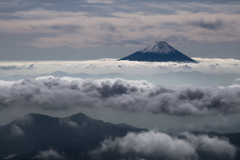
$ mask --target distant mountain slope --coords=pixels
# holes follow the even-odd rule
[[[143,61],[158,62],[166,62],[170,61],[179,62],[197,62],[175,49],[164,41],[158,41],[160,42],[156,42],[130,55],[119,60],[139,61]]]
[[[80,113],[66,118],[57,118],[39,114],[29,114],[20,119],[15,120],[9,124],[0,127],[0,158],[5,157],[11,154],[22,154],[27,153],[33,151],[37,151],[52,148],[56,149],[85,150],[99,146],[99,142],[103,140],[106,136],[119,137],[126,135],[129,131],[138,132],[142,131],[145,129],[140,129],[126,125],[117,125],[99,120],[97,120],[90,118],[84,114]]]

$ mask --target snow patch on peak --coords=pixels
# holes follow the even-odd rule
[[[159,41],[157,42],[156,42],[150,45],[145,48],[141,49],[139,52],[147,53],[162,54],[171,54],[175,53],[176,50],[165,42],[166,41]]]

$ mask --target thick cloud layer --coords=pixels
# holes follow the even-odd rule
[[[126,154],[131,153],[146,158],[155,159],[159,159],[176,160],[174,159],[183,160],[197,160],[199,157],[199,153],[209,154],[213,157],[231,159],[235,158],[236,151],[237,149],[226,140],[222,139],[215,138],[211,138],[206,135],[202,135],[198,136],[191,134],[187,133],[183,133],[181,138],[172,137],[166,134],[153,131],[147,131],[149,132],[135,133],[128,133],[125,137],[121,138],[110,139],[106,139],[101,143],[101,147],[91,154],[100,154],[105,152],[114,151],[120,152],[122,154]]]
[[[84,80],[65,77],[66,78],[57,78],[51,76],[47,77],[42,77],[35,79],[26,79],[15,82],[4,83],[0,85],[0,110],[9,107],[37,107],[46,110],[62,110],[71,109],[75,107],[102,108],[104,107],[129,111],[147,111],[155,114],[159,113],[163,113],[177,115],[197,115],[220,114],[230,114],[239,112],[240,106],[240,89],[239,85],[235,85],[227,87],[202,87],[180,86],[176,87],[164,86],[155,86],[145,81],[135,81],[120,79],[106,79],[94,80],[90,79]]]

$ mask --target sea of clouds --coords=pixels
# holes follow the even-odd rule
[[[66,77],[61,78],[50,76],[33,79],[29,79],[29,78],[17,81],[0,81],[0,110],[3,110],[7,108],[39,108],[43,110],[69,110],[77,107],[98,108],[110,108],[129,112],[146,111],[155,114],[162,113],[181,116],[186,115],[220,115],[234,114],[240,112],[240,91],[239,78],[232,86],[222,87],[209,86],[201,87],[196,87],[188,85],[177,86],[161,85],[156,86],[144,80],[139,81],[127,80],[118,78],[114,79],[99,79],[99,80],[74,78]]]
[[[71,73],[86,73],[91,74],[114,73],[133,74],[144,75],[148,75],[165,73],[172,72],[193,72],[195,71],[205,73],[215,74],[219,74],[240,73],[240,60],[235,59],[199,58],[192,58],[200,63],[187,63],[165,62],[149,62],[127,61],[119,61],[116,59],[101,59],[97,60],[77,61],[15,61],[2,61],[0,65],[0,69],[1,77],[4,77],[14,75],[28,75],[49,74],[53,72],[60,71]]]

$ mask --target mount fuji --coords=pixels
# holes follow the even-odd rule
[[[139,61],[143,61],[158,62],[166,62],[170,61],[179,62],[195,62],[196,64],[196,61],[187,56],[175,49],[164,41],[158,41],[132,54],[119,60]]]

